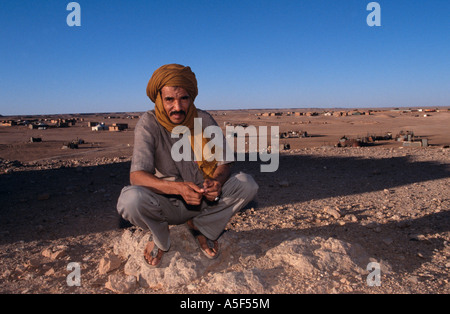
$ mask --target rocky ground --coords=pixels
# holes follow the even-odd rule
[[[159,269],[149,269],[141,262],[142,250],[148,234],[139,229],[124,225],[120,228],[115,206],[120,191],[128,182],[130,156],[120,156],[88,160],[84,158],[30,162],[0,160],[0,283],[1,293],[265,293],[271,294],[314,293],[450,293],[450,176],[448,148],[432,147],[425,149],[375,147],[343,148],[328,147],[295,149],[280,155],[280,169],[275,173],[260,173],[260,162],[238,162],[234,170],[252,173],[260,187],[257,198],[232,219],[220,240],[223,252],[217,260],[209,261],[200,253],[185,225],[171,227],[173,245]]]

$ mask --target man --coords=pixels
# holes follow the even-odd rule
[[[202,157],[189,160],[174,161],[171,155],[172,146],[178,140],[170,135],[176,126],[184,126],[193,132],[195,118],[201,118],[203,128],[217,124],[207,112],[197,109],[193,103],[198,93],[196,77],[189,67],[176,64],[169,64],[161,67],[154,72],[147,86],[147,95],[155,104],[155,109],[144,114],[136,126],[134,148],[130,174],[131,185],[123,189],[118,201],[117,208],[122,217],[138,227],[151,231],[152,237],[145,247],[144,256],[148,264],[153,267],[159,266],[164,254],[170,249],[169,225],[176,225],[186,223],[190,227],[201,250],[208,258],[216,258],[219,254],[218,238],[233,215],[254,198],[259,187],[250,175],[242,173],[231,175],[231,162],[227,161],[206,160]],[[195,150],[193,146],[196,142],[192,138],[191,143],[192,155]],[[207,144],[203,137],[201,150]]]

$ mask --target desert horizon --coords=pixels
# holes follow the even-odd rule
[[[287,107],[283,108],[279,107],[244,108],[238,109],[205,109],[201,106],[198,108],[209,112],[224,111],[253,111],[264,112],[271,111],[275,112],[294,111],[315,111],[322,112],[339,110],[337,111],[350,111],[354,110],[367,111],[369,110],[374,111],[392,111],[390,110],[402,111],[424,109],[450,110],[450,106],[442,105],[411,106],[410,106],[403,105],[405,106],[384,106],[372,107],[368,106],[354,107],[338,107],[340,106],[332,107]],[[23,114],[12,114],[4,115],[0,114],[0,118],[19,119],[25,117],[40,117],[63,116],[75,116],[79,115],[82,116],[91,115],[132,114],[141,114],[149,110],[153,110],[152,103],[147,110],[133,111],[112,111],[90,112],[79,112],[57,113],[45,113]]]
[[[395,140],[395,136],[402,132],[412,132],[417,139],[426,137],[429,147],[450,145],[449,127],[446,121],[450,120],[449,108],[423,107],[421,108],[363,109],[320,109],[310,108],[298,109],[292,108],[276,109],[208,110],[223,130],[227,125],[258,126],[278,126],[280,133],[280,145],[282,153],[286,144],[292,149],[307,147],[336,146],[344,135],[349,139],[361,139],[369,136],[376,137],[385,136],[387,132],[392,133],[392,140],[372,142],[372,146],[396,147],[404,144]],[[24,161],[35,161],[44,158],[79,156],[94,156],[115,154],[117,149],[125,155],[131,154],[133,144],[134,128],[143,112],[120,112],[116,113],[73,114],[16,116],[0,119],[0,158]],[[61,150],[64,145],[78,139],[82,139],[84,143],[78,143],[78,149]],[[97,123],[103,126],[97,133],[91,130]],[[299,137],[287,135],[292,131],[303,136]],[[38,138],[40,143],[29,143],[32,138]]]

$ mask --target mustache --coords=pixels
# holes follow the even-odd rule
[[[178,111],[174,111],[170,112],[170,116],[174,115],[175,114],[181,114],[186,115],[186,112],[182,110]]]

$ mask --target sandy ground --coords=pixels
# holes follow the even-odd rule
[[[279,126],[281,132],[305,130],[311,137],[280,139],[281,144],[289,143],[291,149],[281,152],[279,170],[274,173],[260,173],[261,162],[237,162],[234,170],[252,174],[260,187],[257,198],[231,220],[227,228],[234,240],[245,239],[246,246],[236,244],[240,256],[226,256],[222,264],[184,286],[151,288],[136,285],[128,293],[187,293],[234,292],[220,289],[219,274],[240,274],[252,269],[265,293],[450,293],[450,225],[449,112],[437,112],[423,118],[423,113],[377,112],[372,115],[339,117],[280,116],[270,117],[257,116],[258,110],[243,111],[211,111],[221,127],[227,122],[255,125]],[[112,274],[123,275],[125,259],[119,267],[105,274],[99,273],[99,263],[113,248],[115,242],[127,229],[119,228],[119,219],[115,207],[120,190],[127,184],[133,144],[133,129],[137,120],[125,118],[107,119],[105,115],[83,116],[84,120],[69,128],[30,130],[24,126],[0,127],[0,293],[113,293],[107,284]],[[366,279],[369,272],[355,274],[345,268],[333,269],[316,263],[310,272],[300,271],[298,264],[292,263],[292,254],[282,250],[299,237],[315,243],[331,239],[363,249],[370,260],[381,264],[381,286],[368,286]],[[341,136],[354,137],[381,135],[391,131],[394,135],[402,130],[411,130],[416,135],[428,139],[431,146],[427,148],[406,148],[394,140],[376,142],[373,146],[357,148],[334,148]],[[121,132],[94,132],[87,127],[87,121],[100,121],[107,123],[128,123],[130,128]],[[82,286],[69,286],[66,281],[72,270],[66,265],[77,261],[81,267]],[[62,149],[62,144],[77,139],[85,140],[77,149]],[[41,143],[29,143],[30,136],[43,138]],[[279,260],[275,260],[273,252],[279,252]],[[250,286],[246,292],[256,292]],[[355,257],[347,251],[347,257]]]

